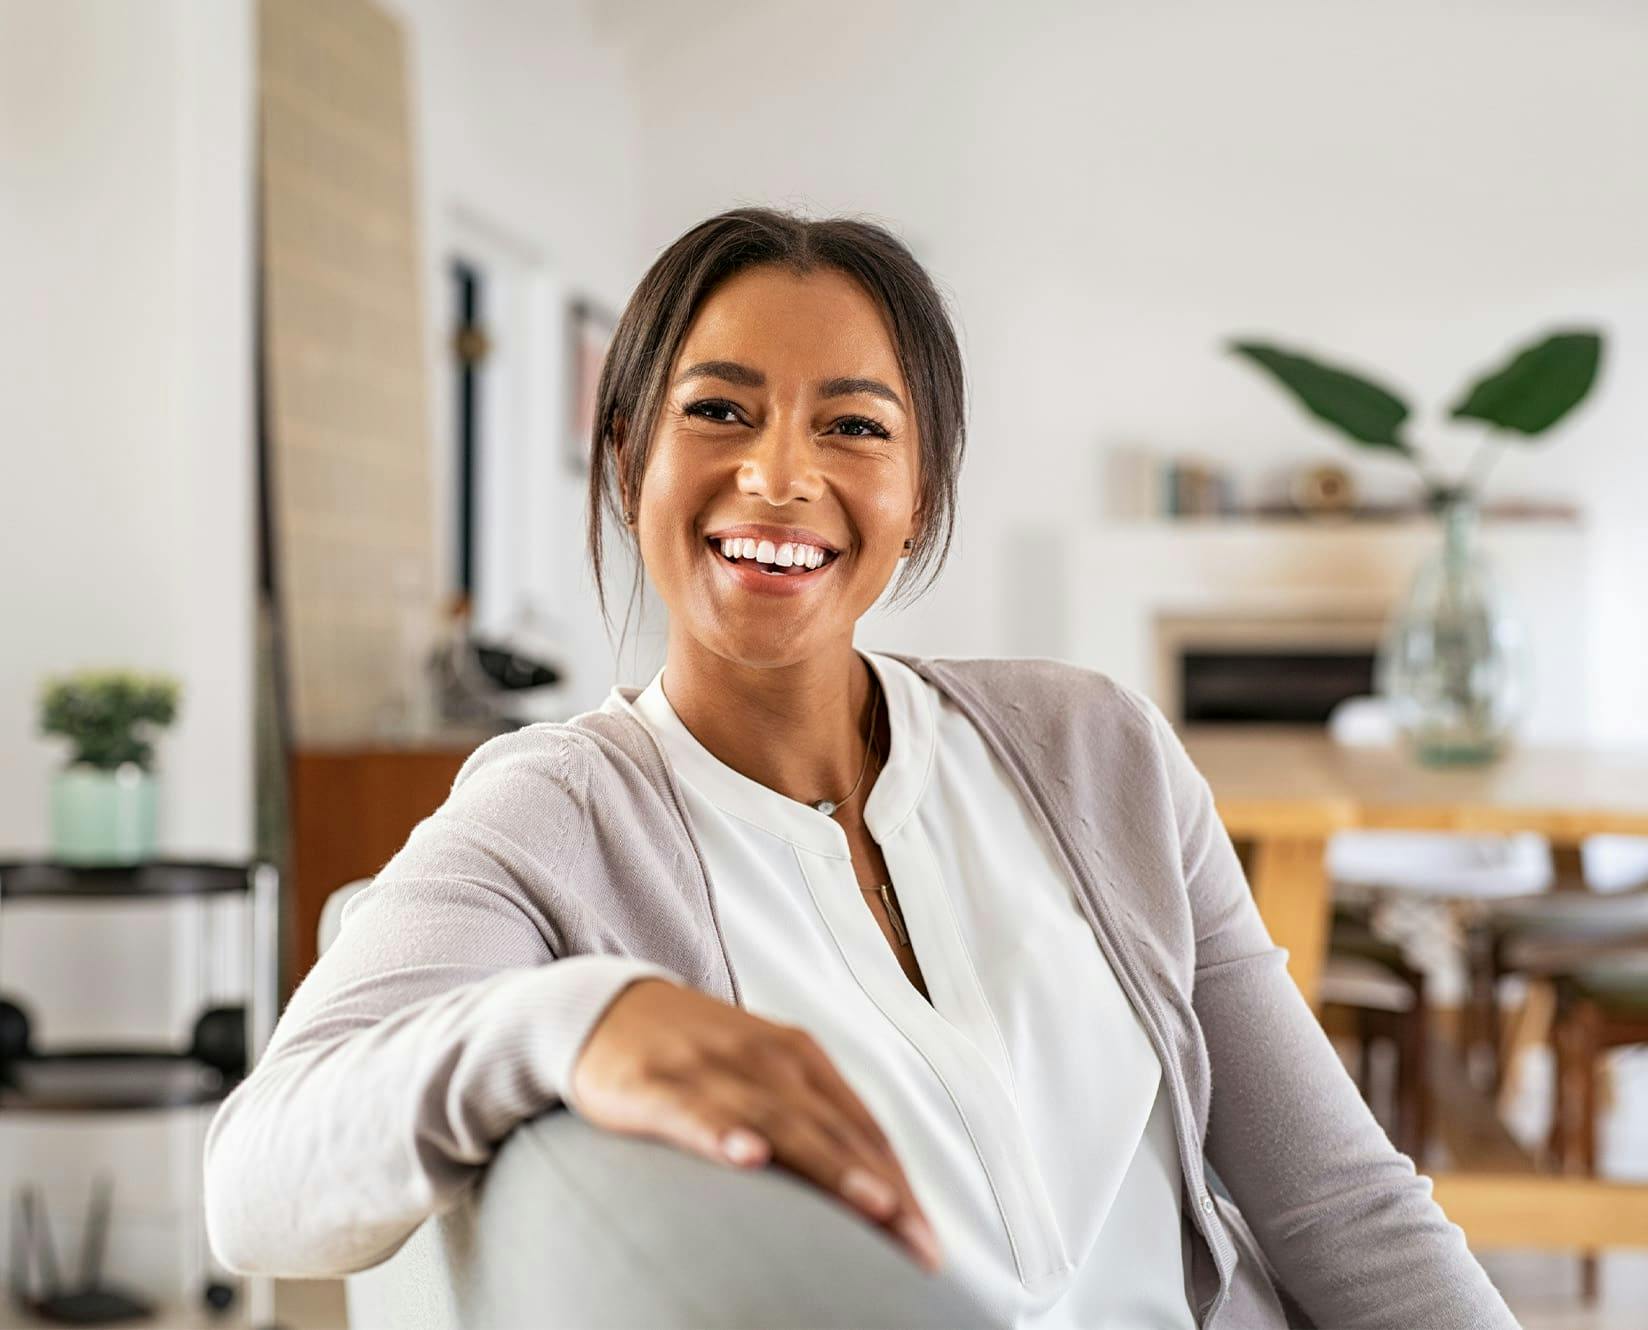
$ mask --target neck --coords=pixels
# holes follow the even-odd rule
[[[879,767],[873,757],[865,769],[865,737],[872,710],[876,710],[877,751],[887,754],[889,731],[884,700],[876,707],[877,684],[868,665],[849,640],[827,653],[780,665],[759,665],[731,660],[707,651],[698,642],[670,640],[662,683],[667,700],[685,727],[717,759],[746,777],[799,802],[842,801],[863,770],[863,780],[845,805],[862,806]]]

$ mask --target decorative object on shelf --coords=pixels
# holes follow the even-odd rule
[[[117,670],[89,669],[45,681],[40,696],[40,729],[43,734],[67,737],[74,747],[69,763],[54,776],[51,792],[51,837],[53,853],[64,863],[114,865],[142,862],[154,853],[157,797],[153,744],[145,732],[171,725],[177,713],[179,685],[172,677]]]
[[[1485,425],[1490,432],[1458,479],[1441,478],[1402,433],[1410,408],[1397,394],[1367,378],[1265,342],[1232,341],[1228,348],[1266,370],[1312,414],[1347,435],[1357,445],[1399,456],[1415,466],[1425,487],[1426,505],[1443,527],[1440,547],[1420,568],[1405,601],[1389,625],[1377,659],[1378,687],[1388,698],[1417,759],[1427,764],[1482,763],[1498,757],[1520,717],[1526,696],[1526,667],[1518,630],[1495,589],[1490,568],[1478,546],[1478,513],[1487,471],[1498,454],[1493,430],[1530,439],[1545,433],[1588,397],[1602,358],[1603,336],[1590,328],[1553,332],[1519,350],[1508,362],[1475,382],[1449,411],[1452,419]]]
[[[1164,515],[1171,517],[1225,516],[1235,511],[1232,481],[1226,470],[1194,458],[1170,458],[1163,464],[1162,495],[1165,505]]]
[[[600,376],[617,320],[612,313],[593,301],[580,298],[569,303],[567,318],[567,399],[570,406],[565,454],[569,470],[586,475],[590,465],[596,394]]]
[[[1353,477],[1344,467],[1332,464],[1322,464],[1303,469],[1294,476],[1290,489],[1290,495],[1296,509],[1307,516],[1343,518],[1351,515],[1356,503],[1356,489]]]
[[[550,621],[524,605],[502,631],[486,635],[472,631],[468,614],[453,615],[426,663],[437,701],[438,716],[442,725],[483,727],[498,733],[538,721],[563,721],[573,709],[567,698],[566,629],[557,621]]]

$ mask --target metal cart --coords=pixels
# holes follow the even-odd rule
[[[244,1071],[230,1075],[195,1050],[83,1047],[36,1050],[0,1061],[0,1122],[21,1114],[108,1113],[196,1107],[222,1102],[256,1062],[273,1031],[278,1005],[279,873],[272,863],[151,860],[132,866],[90,867],[40,860],[0,860],[0,904],[8,907],[35,902],[164,900],[191,910],[196,993],[206,994],[210,958],[223,941],[208,899],[226,892],[246,892],[250,972],[244,1008]],[[208,1307],[222,1310],[233,1294],[221,1278],[213,1278],[203,1205],[186,1204],[190,1234],[184,1288],[199,1288]],[[258,1330],[274,1327],[274,1280],[259,1276],[246,1279],[245,1311],[250,1324]],[[203,1157],[206,1117],[196,1112],[193,1136],[196,1167]]]

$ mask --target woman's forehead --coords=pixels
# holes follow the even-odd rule
[[[773,376],[871,376],[885,379],[902,390],[896,351],[881,311],[870,296],[851,278],[830,268],[803,274],[772,268],[759,268],[739,273],[716,288],[700,307],[680,347],[674,374],[706,361],[731,361]]]

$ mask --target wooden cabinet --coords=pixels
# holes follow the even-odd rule
[[[415,826],[445,801],[457,772],[471,752],[489,736],[459,734],[424,747],[295,750],[289,760],[291,838],[288,883],[290,943],[281,989],[282,1003],[314,963],[317,952],[317,930],[323,905],[331,892],[354,879],[375,875],[405,843]]]

